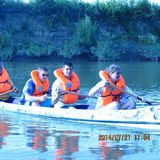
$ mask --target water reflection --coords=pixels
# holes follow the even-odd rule
[[[41,129],[35,128],[31,126],[27,126],[25,129],[25,134],[27,138],[27,146],[30,147],[35,150],[39,150],[41,152],[45,152],[47,151],[47,147],[48,143],[47,145],[48,130],[46,129]]]
[[[120,160],[127,159],[127,157],[132,155],[135,160],[134,156],[144,153],[147,155],[148,152],[152,157],[155,154],[160,154],[160,137],[159,132],[152,132],[147,130],[143,130],[117,127],[112,127],[104,125],[94,125],[72,122],[67,122],[59,120],[41,117],[19,114],[4,112],[0,115],[1,117],[0,124],[1,148],[0,153],[5,158],[2,160],[6,160],[11,158],[11,154],[16,160],[17,156],[22,160],[31,159],[37,160],[41,159],[46,160],[74,160],[78,159],[109,160],[107,159]],[[100,141],[98,137],[101,135],[127,135],[131,137],[127,140],[108,140]],[[150,139],[146,140],[142,139],[144,134],[150,134]],[[142,138],[138,140],[134,137],[140,134]],[[36,159],[38,155],[39,159]]]
[[[133,141],[122,142],[118,142],[114,141],[113,142],[109,141],[99,141],[99,144],[97,148],[89,148],[90,152],[91,152],[96,155],[100,155],[97,157],[101,157],[102,160],[111,160],[109,159],[116,160],[125,160],[129,159],[130,156],[134,158],[132,159],[136,159],[137,157],[137,155],[139,155],[139,159],[143,159],[148,158],[148,155],[146,154],[150,153],[150,158],[153,159],[151,158],[156,159],[155,154],[160,153],[160,148],[159,150],[160,144],[160,142],[159,141],[155,139],[156,140],[146,141],[141,140],[137,141],[133,140]],[[155,136],[151,135],[153,136],[152,138]]]
[[[5,144],[6,146],[5,137],[7,137],[9,134],[9,126],[7,121],[5,120],[7,119],[0,119],[0,148],[2,148]]]
[[[55,147],[56,145],[55,150],[55,160],[73,160],[72,155],[75,152],[79,151],[78,144],[79,140],[79,136],[74,136],[74,134],[80,133],[75,131],[69,130],[64,130],[62,134],[61,135],[55,135]],[[56,134],[56,132],[54,133]]]
[[[119,158],[123,156],[123,150],[117,146],[116,147],[112,147],[112,144],[109,142],[100,141],[99,144],[99,152],[100,156],[103,160],[107,160],[111,159],[116,160],[121,159]],[[91,150],[92,152],[92,149]]]

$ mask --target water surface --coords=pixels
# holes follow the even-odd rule
[[[159,132],[152,131],[118,127],[114,127],[105,125],[94,125],[75,122],[70,122],[58,119],[54,119],[38,116],[34,116],[8,112],[0,111],[0,160],[74,160],[128,160],[126,159],[135,160],[139,160],[143,159],[148,160],[152,160],[157,159],[157,155],[160,154],[160,137]],[[138,62],[122,62],[117,64],[122,67],[122,72],[127,84],[134,92],[151,100],[156,102],[160,102],[159,92],[160,88],[160,64],[150,62],[146,63]],[[61,66],[64,60],[46,59],[39,60],[34,59],[30,60],[22,60],[18,62],[9,62],[4,64],[9,73],[12,80],[19,89],[21,91],[25,83],[30,77],[31,70],[36,69],[42,64],[48,67],[49,71],[49,78],[52,85],[54,79],[53,74],[53,70]],[[87,93],[90,88],[100,80],[98,76],[98,71],[105,68],[112,63],[106,62],[93,62],[81,60],[74,60],[74,69],[79,76],[81,81],[81,89],[82,93]],[[123,135],[129,135],[130,138],[126,140],[120,140],[108,139],[100,142],[99,137],[104,136]],[[95,99],[82,100],[82,103],[90,103],[95,104]],[[138,104],[144,107],[147,107],[147,105],[137,101]]]

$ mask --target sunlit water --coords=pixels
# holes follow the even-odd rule
[[[76,122],[71,122],[58,119],[54,119],[38,116],[29,115],[0,111],[0,160],[74,160],[126,160],[130,159],[131,160],[157,160],[160,153],[160,132],[119,127],[120,128],[104,125],[88,124]],[[138,63],[124,62],[122,63],[118,63],[122,69],[122,73],[128,86],[136,93],[156,103],[160,103],[159,91],[160,89],[160,63]],[[14,62],[4,63],[13,81],[21,92],[23,86],[30,75],[30,71],[37,68],[39,65],[43,64],[48,67],[50,74],[49,78],[51,83],[53,82],[53,70],[58,67],[60,67],[64,60],[49,60],[38,60]],[[105,68],[112,63],[106,62],[92,62],[81,60],[75,60],[75,72],[79,75],[81,82],[81,93],[87,93],[90,88],[100,80],[98,76],[98,71]],[[107,137],[115,135],[128,136],[128,138],[118,141]],[[95,104],[96,100],[94,99],[89,99],[81,102],[82,103]],[[142,107],[147,107],[147,105],[137,101],[138,105]],[[105,141],[100,140],[101,136],[105,136]]]

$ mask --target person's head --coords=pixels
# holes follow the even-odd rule
[[[63,74],[68,78],[70,78],[72,74],[73,70],[73,64],[70,62],[64,62],[63,66],[62,67]]]
[[[2,73],[3,67],[3,63],[4,62],[0,61],[0,75]]]
[[[38,69],[38,71],[39,77],[42,82],[46,80],[48,76],[48,69],[44,66],[40,66]]]
[[[121,71],[119,66],[114,64],[112,64],[105,70],[107,70],[112,81],[114,82],[118,81],[120,77]]]

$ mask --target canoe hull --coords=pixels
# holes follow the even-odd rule
[[[0,110],[10,111],[15,112],[34,115],[44,116],[48,117],[64,119],[72,121],[79,121],[81,122],[98,124],[98,123],[110,125],[115,126],[122,126],[139,128],[160,130],[159,127],[160,123],[160,119],[159,114],[155,118],[155,116],[159,110],[160,112],[160,106],[155,106],[153,110],[153,107],[149,107],[132,110],[119,110],[107,111],[95,110],[75,109],[58,109],[43,107],[23,106],[24,105],[11,104],[0,102]]]

